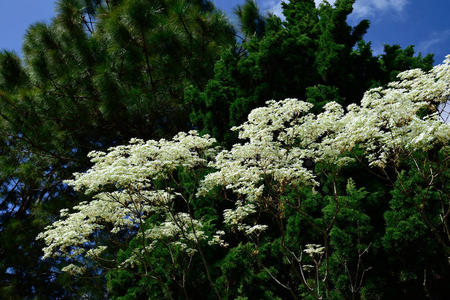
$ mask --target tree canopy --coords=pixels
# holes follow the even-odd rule
[[[149,281],[144,289],[152,299],[159,294],[172,299],[198,295],[192,262],[203,263],[204,273],[210,284],[210,297],[256,296],[225,285],[211,275],[211,268],[217,269],[217,264],[205,255],[206,251],[215,253],[219,262],[244,245],[253,249],[249,258],[239,254],[237,259],[253,264],[249,269],[262,277],[268,298],[283,298],[290,294],[291,298],[371,298],[370,293],[384,299],[390,293],[376,280],[388,278],[387,274],[380,276],[399,242],[428,241],[431,249],[419,255],[424,262],[416,262],[424,272],[429,285],[445,285],[438,278],[448,278],[448,270],[439,270],[439,264],[446,264],[450,251],[446,219],[436,217],[450,212],[448,201],[448,167],[450,136],[450,125],[442,122],[436,108],[450,97],[450,55],[446,62],[427,73],[417,69],[400,73],[397,82],[391,82],[386,89],[376,88],[367,92],[359,105],[351,104],[346,110],[336,102],[329,102],[318,115],[309,112],[314,105],[295,99],[267,102],[266,106],[252,110],[246,122],[232,130],[238,131],[241,142],[229,149],[219,150],[214,146],[215,140],[206,135],[202,137],[195,131],[177,134],[172,140],[147,141],[132,139],[128,145],[111,148],[106,152],[90,152],[93,168],[66,182],[77,190],[93,196],[93,200],[74,207],[74,212],[62,209],[59,219],[37,237],[46,241],[45,256],[65,257],[74,262],[62,270],[77,274],[85,273],[92,260],[100,262],[111,260],[111,255],[102,256],[108,247],[95,239],[103,230],[114,236],[122,231],[135,234],[137,242],[124,262],[117,256],[119,268],[138,274]],[[384,212],[385,228],[377,228],[375,217],[366,210],[372,205],[380,206],[379,200],[379,186],[373,192],[348,170],[365,167],[381,179],[378,183],[392,194],[390,205]],[[230,263],[225,262],[214,273],[228,284],[238,278],[230,278],[226,271]],[[166,275],[152,265],[151,258],[166,258]],[[398,213],[409,201],[419,206],[405,217]],[[183,173],[190,173],[190,186],[178,181]],[[213,214],[199,205],[205,197]],[[317,166],[309,169],[304,163],[311,159]],[[312,225],[294,226],[296,221],[307,221]],[[308,207],[311,200],[316,202],[316,211]],[[436,292],[425,285],[425,293]],[[247,288],[248,283],[240,282],[241,288]],[[220,193],[229,194],[229,198],[221,198]],[[220,251],[219,246],[227,249],[229,253]],[[378,252],[390,253],[382,258]],[[424,109],[429,112],[418,115]]]
[[[382,55],[373,55],[371,44],[363,39],[370,23],[367,19],[352,27],[346,22],[355,1],[341,0],[316,6],[314,0],[290,0],[283,4],[284,19],[260,13],[255,1],[248,0],[235,9],[240,28],[233,28],[223,13],[207,0],[57,0],[55,17],[49,24],[37,23],[29,27],[23,42],[23,55],[0,50],[0,298],[10,299],[184,299],[356,299],[445,298],[449,291],[449,184],[448,153],[449,126],[440,119],[439,111],[449,98],[449,60],[433,68],[433,55],[416,55],[413,46],[385,45]]]
[[[191,121],[197,128],[231,144],[235,141],[235,136],[230,136],[229,129],[243,122],[251,109],[261,106],[269,99],[299,98],[314,104],[316,113],[328,102],[332,100],[344,105],[358,103],[367,89],[386,84],[394,79],[399,72],[414,68],[431,69],[433,61],[432,54],[425,57],[414,55],[413,46],[403,49],[398,46],[385,46],[385,53],[377,57],[373,55],[370,43],[364,42],[363,37],[369,26],[369,20],[364,20],[353,27],[347,24],[347,17],[352,11],[353,0],[339,0],[332,6],[326,2],[317,7],[313,0],[293,1],[282,4],[285,21],[276,16],[261,17],[253,1],[249,0],[238,11],[242,31],[245,35],[242,43],[223,52],[215,67],[214,78],[208,81],[206,88],[202,89],[192,87],[187,91],[186,99],[192,106]]]
[[[184,89],[188,84],[201,88],[211,76],[214,63],[222,47],[230,46],[234,40],[234,31],[224,16],[207,1],[90,1],[62,0],[57,2],[57,15],[50,24],[37,23],[29,28],[24,39],[22,60],[13,53],[2,50],[0,57],[1,158],[0,162],[1,194],[1,251],[2,285],[5,289],[4,294],[19,298],[34,294],[46,295],[50,289],[56,295],[67,294],[57,281],[59,271],[40,261],[41,253],[34,237],[44,226],[53,220],[52,216],[64,207],[73,205],[79,197],[62,182],[74,172],[88,167],[87,153],[94,149],[102,149],[128,141],[132,137],[152,138],[170,136],[182,129],[189,129],[189,122],[184,101]],[[28,261],[20,262],[26,256]]]

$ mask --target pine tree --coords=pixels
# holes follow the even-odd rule
[[[104,149],[127,141],[132,137],[154,138],[168,136],[189,127],[183,93],[188,84],[202,89],[212,73],[212,67],[222,47],[230,45],[234,38],[234,32],[222,13],[218,12],[209,1],[145,1],[137,0],[95,1],[62,0],[57,2],[57,15],[50,24],[37,23],[28,29],[23,46],[23,60],[13,53],[5,51],[0,53],[0,123],[1,141],[0,180],[1,188],[0,241],[1,294],[13,298],[32,296],[56,298],[84,293],[93,296],[103,294],[102,281],[81,280],[68,285],[67,277],[60,274],[58,265],[64,265],[64,261],[41,262],[40,242],[34,240],[37,233],[54,220],[54,216],[61,208],[70,207],[82,198],[61,182],[74,172],[86,169],[90,165],[85,154],[94,149]]]

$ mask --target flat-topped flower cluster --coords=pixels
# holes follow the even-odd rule
[[[211,244],[226,246],[222,238],[225,233],[221,229],[210,237],[202,230],[202,220],[195,220],[191,211],[173,212],[173,203],[181,196],[171,188],[159,189],[154,181],[167,179],[179,168],[191,169],[201,167],[209,167],[215,169],[204,177],[195,197],[203,197],[219,185],[235,194],[235,208],[223,210],[224,229],[233,228],[250,236],[259,234],[266,229],[267,225],[246,221],[260,210],[264,210],[273,198],[263,193],[267,187],[282,193],[287,186],[306,185],[313,187],[319,184],[313,169],[305,165],[306,161],[321,162],[340,167],[353,160],[351,153],[356,147],[362,150],[371,167],[382,168],[417,150],[428,150],[434,147],[450,147],[450,125],[441,121],[438,109],[439,105],[450,100],[450,55],[445,61],[428,72],[412,70],[399,74],[399,81],[391,83],[385,88],[378,88],[367,91],[359,105],[353,104],[345,108],[334,102],[327,103],[322,113],[316,115],[310,112],[312,104],[295,99],[286,99],[282,101],[268,101],[265,107],[255,109],[248,115],[248,121],[232,130],[238,131],[243,143],[234,145],[230,150],[219,151],[215,146],[215,140],[206,135],[201,137],[197,132],[180,133],[171,140],[149,141],[134,139],[127,145],[110,148],[107,152],[92,152],[90,156],[94,166],[85,173],[76,173],[75,179],[65,182],[78,191],[93,195],[93,200],[74,207],[74,212],[61,211],[61,218],[37,237],[45,240],[44,257],[60,255],[75,259],[81,255],[100,255],[105,246],[89,247],[92,235],[99,230],[105,230],[105,222],[112,225],[111,233],[142,226],[142,220],[155,213],[166,215],[165,221],[138,234],[145,236],[150,251],[153,244],[159,240],[170,240],[171,245],[178,246],[192,256],[196,251],[193,245],[203,240]],[[309,246],[305,252],[318,251],[322,248]],[[76,266],[69,266],[68,271],[76,271]]]
[[[222,150],[209,165],[218,171],[207,175],[197,195],[203,195],[219,184],[241,196],[234,211],[229,210],[225,211],[225,220],[229,225],[238,224],[243,231],[248,230],[250,225],[243,225],[244,216],[251,210],[256,213],[256,206],[274,199],[264,199],[263,192],[269,181],[275,189],[282,190],[287,185],[317,185],[313,171],[305,167],[305,159],[317,162],[324,162],[340,167],[352,161],[351,151],[357,146],[362,149],[370,165],[383,168],[389,163],[395,163],[399,157],[418,150],[428,150],[437,145],[449,146],[450,137],[450,125],[441,121],[438,111],[439,104],[450,101],[450,55],[443,64],[436,66],[428,73],[418,70],[412,70],[401,73],[398,77],[401,81],[390,83],[387,88],[376,88],[365,93],[360,105],[352,104],[345,109],[336,102],[330,102],[325,105],[324,112],[317,115],[308,112],[312,108],[312,104],[294,99],[286,99],[282,101],[267,101],[267,106],[255,109],[249,114],[247,122],[232,129],[238,131],[240,138],[248,141],[233,146],[231,150]]]
[[[137,231],[139,235],[145,235],[145,246],[139,251],[151,251],[154,239],[164,239],[169,243],[191,254],[196,251],[188,242],[205,239],[201,222],[189,217],[186,213],[173,211],[174,201],[185,201],[179,199],[181,195],[171,187],[157,188],[158,182],[167,178],[178,168],[192,168],[205,165],[213,157],[215,140],[207,136],[200,137],[196,131],[180,133],[171,140],[147,141],[132,139],[129,145],[113,147],[106,152],[93,151],[89,155],[94,166],[86,172],[73,174],[76,178],[65,182],[76,190],[92,196],[93,200],[89,202],[83,202],[73,208],[74,212],[70,214],[67,209],[62,210],[60,215],[61,219],[46,228],[46,231],[39,234],[38,239],[43,239],[47,245],[44,249],[44,258],[52,256],[63,256],[82,263],[84,255],[94,258],[107,248],[102,245],[92,246],[91,238],[98,231],[108,229],[112,235],[124,230]],[[154,214],[165,216],[165,220],[158,225],[144,231],[138,231],[148,217]],[[64,269],[73,273],[80,273],[86,269],[81,265],[72,264]]]

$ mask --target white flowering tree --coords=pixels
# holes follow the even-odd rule
[[[446,61],[427,73],[420,70],[413,70],[401,73],[398,77],[400,81],[389,84],[387,88],[376,88],[367,92],[359,105],[353,104],[345,109],[335,102],[328,103],[321,114],[315,115],[307,112],[312,108],[311,104],[294,99],[267,102],[267,106],[253,110],[244,124],[233,129],[239,131],[239,136],[246,143],[234,145],[232,149],[220,152],[214,161],[209,164],[218,170],[206,176],[198,195],[201,195],[218,184],[237,194],[236,208],[224,211],[224,219],[227,224],[254,236],[268,227],[263,224],[250,225],[246,220],[253,222],[252,215],[256,215],[262,210],[270,211],[276,219],[281,232],[285,258],[291,263],[299,266],[298,277],[315,297],[320,297],[319,283],[313,288],[308,282],[303,273],[300,256],[284,246],[283,218],[284,208],[287,202],[283,200],[283,192],[296,186],[311,185],[313,188],[318,185],[317,175],[306,165],[311,161],[327,166],[324,173],[333,185],[331,193],[335,203],[335,209],[327,224],[318,229],[317,233],[323,236],[325,263],[328,263],[329,249],[329,234],[341,209],[340,196],[337,192],[336,183],[341,168],[353,161],[362,158],[355,155],[355,148],[361,150],[370,167],[379,169],[383,174],[387,174],[386,169],[397,166],[404,157],[415,161],[414,153],[418,151],[427,151],[435,147],[443,148],[444,161],[448,161],[450,130],[449,124],[442,122],[438,107],[447,102],[450,96],[450,56]],[[447,223],[449,202],[441,201],[444,208],[442,222],[447,233],[446,243],[441,237],[437,236],[448,254],[449,237]],[[422,170],[430,186],[442,170]],[[324,271],[323,283],[327,280],[328,272]],[[436,231],[428,220],[429,230]],[[305,214],[298,205],[298,213]]]
[[[404,160],[411,161],[427,184],[428,192],[433,189],[437,178],[447,171],[450,149],[450,125],[442,121],[439,109],[450,99],[450,55],[445,61],[428,72],[413,70],[401,73],[398,77],[399,81],[366,92],[360,105],[353,104],[345,108],[334,102],[327,103],[322,113],[316,115],[309,112],[311,104],[295,99],[267,102],[266,106],[253,110],[245,123],[234,128],[243,142],[227,150],[218,151],[214,146],[215,141],[207,136],[200,137],[196,132],[180,133],[171,140],[150,141],[132,140],[129,145],[111,148],[106,152],[91,152],[93,167],[85,173],[75,174],[75,179],[66,182],[76,190],[92,195],[92,201],[79,204],[70,214],[67,210],[61,211],[61,219],[50,226],[37,237],[46,241],[45,256],[61,256],[75,261],[63,270],[76,273],[83,272],[85,257],[94,258],[100,257],[106,246],[91,242],[96,232],[107,230],[111,234],[127,231],[134,232],[142,244],[128,260],[119,267],[141,263],[148,274],[152,274],[151,266],[146,266],[146,256],[160,243],[183,251],[188,257],[201,256],[209,282],[219,297],[202,251],[202,242],[226,246],[225,231],[242,235],[254,242],[257,251],[259,241],[266,231],[280,231],[282,260],[290,265],[296,284],[284,282],[260,261],[262,267],[276,283],[289,291],[293,298],[298,298],[298,284],[302,285],[315,299],[330,297],[330,275],[329,260],[333,247],[330,243],[330,236],[347,204],[346,199],[357,190],[352,179],[344,179],[347,188],[339,188],[341,170],[352,163],[365,164],[368,171],[402,187],[400,166]],[[214,232],[206,230],[201,218],[195,218],[190,204],[193,199],[209,194],[220,186],[233,207],[222,210],[223,228]],[[326,217],[324,223],[316,224],[304,209],[299,198],[296,204],[287,200],[290,192],[306,187],[314,192],[325,183],[329,184],[328,197],[332,204],[322,211]],[[286,244],[286,207],[303,216],[316,231],[320,244],[313,242],[293,248]],[[450,256],[450,234],[448,224],[450,205],[445,188],[434,191],[440,194],[441,216],[440,221],[428,220],[425,213],[421,214],[424,223],[440,244],[446,256]],[[213,170],[202,179],[198,178],[198,192],[189,194],[182,188],[166,182],[176,182],[175,171],[182,168],[194,171],[200,167],[208,167]],[[366,272],[372,267],[360,268],[361,261],[370,249],[370,242],[357,248],[357,265],[353,271],[343,262],[353,294],[359,292]],[[442,165],[433,167],[425,161],[418,161],[420,154],[436,150],[440,153]],[[160,221],[144,227],[147,218],[160,215]]]
[[[90,202],[83,202],[74,207],[74,212],[70,213],[67,209],[61,211],[60,220],[55,222],[39,235],[38,239],[44,239],[47,246],[44,250],[44,258],[62,256],[72,261],[62,270],[75,274],[83,274],[86,270],[87,258],[101,262],[105,260],[101,255],[107,247],[93,241],[94,237],[101,231],[106,231],[110,236],[124,231],[134,233],[141,242],[128,259],[120,264],[121,267],[132,267],[137,264],[143,268],[143,273],[159,282],[169,298],[170,294],[162,279],[157,277],[152,265],[148,263],[148,256],[161,243],[171,251],[182,251],[190,258],[185,268],[189,268],[190,260],[200,249],[200,241],[206,241],[210,244],[221,243],[220,233],[208,236],[204,230],[202,221],[194,218],[190,209],[190,195],[183,195],[184,191],[176,185],[176,174],[179,169],[189,170],[203,166],[214,153],[213,145],[215,140],[207,136],[200,137],[194,130],[188,133],[180,133],[171,140],[147,141],[136,139],[131,140],[129,145],[110,148],[107,152],[90,152],[93,167],[85,173],[74,174],[76,179],[65,181],[76,190],[93,196]],[[151,217],[156,217],[157,221],[147,225],[146,220]]]

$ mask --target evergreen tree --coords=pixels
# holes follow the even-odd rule
[[[62,0],[57,2],[57,15],[50,24],[37,23],[28,29],[23,46],[23,62],[13,53],[5,51],[0,53],[0,129],[1,135],[0,186],[1,190],[0,237],[0,283],[2,296],[21,299],[34,296],[54,298],[80,294],[103,297],[102,278],[97,290],[95,280],[81,280],[72,284],[59,270],[64,261],[41,262],[40,242],[35,241],[36,234],[54,220],[54,216],[61,208],[70,207],[82,198],[61,182],[75,172],[90,166],[85,154],[94,149],[103,149],[127,141],[132,137],[164,137],[189,127],[189,120],[185,114],[184,89],[189,84],[201,89],[212,75],[212,68],[221,48],[234,42],[234,32],[222,13],[218,12],[209,1],[196,0],[188,1],[157,1],[137,0],[95,1]],[[94,278],[103,277],[93,273]]]
[[[413,68],[432,69],[433,56],[415,56],[414,47],[385,46],[383,55],[373,56],[371,45],[362,39],[370,24],[366,19],[353,27],[346,22],[355,0],[337,0],[333,6],[323,2],[318,8],[313,0],[292,0],[283,4],[284,21],[274,15],[262,16],[255,1],[247,0],[235,10],[240,22],[241,38],[209,0],[58,0],[56,18],[49,24],[38,23],[29,28],[23,45],[24,59],[8,51],[0,51],[0,296],[7,299],[104,298],[125,299],[158,298],[225,299],[358,299],[441,298],[448,294],[448,193],[448,146],[429,143],[415,151],[402,144],[381,168],[374,167],[367,152],[378,148],[380,157],[392,141],[358,140],[358,134],[371,133],[372,128],[390,135],[389,130],[408,126],[406,133],[420,140],[422,124],[440,125],[430,115],[439,99],[424,98],[430,105],[417,112],[407,105],[399,106],[405,118],[393,112],[390,101],[393,97],[416,108],[417,96],[411,86],[403,86],[394,97],[381,88],[367,95],[367,99],[382,99],[385,107],[374,105],[364,117],[365,132],[345,132],[345,139],[335,139],[337,148],[347,141],[354,146],[339,155],[349,160],[327,163],[305,152],[301,158],[295,156],[311,138],[316,146],[330,138],[348,104],[359,103],[367,89],[388,84],[402,71]],[[89,208],[98,199],[89,194],[77,193],[62,181],[102,160],[98,152],[91,155],[98,160],[90,162],[87,154],[93,150],[116,152],[117,161],[132,162],[125,168],[143,170],[163,166],[158,172],[150,173],[153,188],[173,193],[173,201],[143,220],[146,210],[131,213],[117,222],[137,221],[126,230],[113,231],[109,221],[116,217],[89,215],[80,226],[98,222],[99,230],[88,233],[89,242],[79,245],[80,237],[75,238],[75,248],[107,246],[101,257],[102,268],[91,258],[72,252],[42,260],[44,243],[35,237],[62,214],[67,216],[73,206]],[[267,118],[289,116],[283,124],[256,118],[257,135],[216,157],[212,165],[203,160],[203,144],[191,146],[204,138],[191,133],[180,137],[190,151],[178,151],[178,147],[158,148],[163,159],[156,164],[138,165],[155,159],[150,152],[131,152],[119,146],[133,138],[160,139],[160,145],[167,145],[167,138],[182,130],[196,129],[214,136],[225,147],[237,142],[237,133],[228,129],[243,123],[252,109],[264,106],[268,99],[301,98],[309,103],[288,100],[299,113],[273,105]],[[120,186],[120,173],[99,174],[105,193],[130,191],[139,200],[143,180]],[[309,104],[312,114],[325,111],[303,136],[287,141],[279,133],[314,119],[302,119]],[[256,208],[245,205],[247,188],[254,183],[261,188]],[[203,179],[217,171],[226,174],[215,178],[229,182],[216,182],[205,192],[197,193]],[[318,187],[296,182],[290,176],[315,173]],[[436,140],[448,140],[447,131],[433,126],[426,134]],[[189,216],[181,231],[162,230],[182,216]],[[69,276],[60,270],[77,270],[72,261],[85,266],[84,276]],[[256,151],[238,151],[248,146],[258,147],[274,139],[282,141]],[[210,241],[189,235],[198,220],[200,237],[215,237]],[[267,171],[252,178],[241,166]],[[403,79],[413,80],[427,77],[418,71],[412,71]],[[438,98],[446,93],[440,91],[418,84]],[[262,156],[275,156],[270,165],[262,163]],[[283,150],[294,154],[290,161],[283,161]],[[226,212],[240,220],[226,224]],[[252,143],[269,132],[271,138]],[[348,109],[349,114],[360,111],[353,106]],[[136,149],[144,142],[133,140]],[[155,235],[146,241],[144,232]],[[193,163],[188,159],[202,157]],[[428,82],[431,87],[438,78]],[[153,248],[148,253],[146,243]],[[144,251],[143,258],[135,255]]]
[[[236,10],[245,37],[242,43],[222,53],[220,60],[216,63],[214,78],[209,81],[205,89],[191,87],[186,94],[186,99],[191,105],[191,121],[197,128],[211,133],[220,140],[225,140],[229,145],[235,141],[235,137],[231,136],[228,129],[244,121],[251,109],[261,106],[269,99],[299,98],[314,104],[316,111],[320,111],[324,104],[332,100],[342,104],[358,103],[367,89],[388,83],[401,71],[417,67],[428,71],[432,66],[432,55],[415,57],[413,47],[409,47],[404,50],[397,46],[385,46],[385,53],[379,57],[373,56],[370,43],[364,42],[363,37],[369,26],[369,21],[365,19],[354,27],[347,25],[347,17],[351,13],[354,0],[337,0],[333,6],[325,2],[316,8],[314,0],[292,0],[282,4],[285,21],[273,15],[262,17],[257,10],[254,1],[248,1]]]
[[[45,257],[64,257],[72,263],[64,271],[80,275],[92,268],[91,263],[103,265],[112,259],[116,267],[107,273],[110,296],[115,299],[156,298],[179,299],[368,299],[445,298],[448,292],[450,242],[449,235],[448,168],[450,128],[436,113],[440,104],[448,101],[450,82],[450,55],[446,61],[427,72],[417,69],[404,72],[386,88],[375,88],[366,92],[360,105],[352,104],[347,111],[336,102],[327,103],[320,114],[310,113],[313,104],[295,99],[267,102],[265,106],[252,110],[246,122],[235,128],[241,140],[229,149],[220,149],[209,135],[200,136],[196,131],[177,134],[172,140],[146,141],[135,139],[128,144],[110,148],[107,152],[90,153],[94,166],[85,173],[78,173],[68,183],[78,191],[91,196],[92,200],[69,210],[62,211],[59,220],[38,236],[46,242]],[[134,238],[121,247],[113,257],[104,239],[119,239],[124,232]]]

